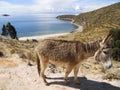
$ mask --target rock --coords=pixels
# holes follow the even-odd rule
[[[0,51],[0,57],[3,57],[4,56],[3,52]]]

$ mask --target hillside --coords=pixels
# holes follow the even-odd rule
[[[70,36],[62,37],[64,38],[74,40],[90,41],[93,40],[98,39],[106,35],[106,34],[109,30],[114,28],[115,29],[120,29],[120,2],[109,6],[101,8],[97,10],[85,13],[79,14],[79,15],[74,17],[73,23],[80,25],[82,25],[84,30],[83,30],[82,34],[81,32],[74,33],[69,35]]]
[[[78,23],[77,24],[85,26],[84,28],[86,29],[90,27],[94,27],[105,28],[120,28],[120,2],[100,9],[94,11],[81,14],[75,17],[74,22],[74,23]]]
[[[70,21],[74,20],[75,16],[76,15],[60,15],[56,17],[58,19]]]

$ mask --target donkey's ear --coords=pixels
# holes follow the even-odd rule
[[[112,35],[110,34],[108,34],[102,41],[100,44],[101,45],[107,44],[112,38]]]
[[[100,43],[100,47],[103,47],[104,45],[101,41]]]

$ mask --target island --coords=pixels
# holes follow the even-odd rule
[[[11,16],[8,14],[4,14],[1,16]]]

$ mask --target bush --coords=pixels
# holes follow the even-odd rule
[[[120,29],[112,29],[108,32],[112,35],[113,39],[114,40],[117,41],[115,40],[120,40]]]
[[[112,56],[113,58],[114,59],[118,61],[120,61],[120,48],[114,47],[116,48],[113,48]]]
[[[113,36],[112,37],[111,46],[113,50],[112,55],[113,59],[118,60],[116,61],[120,61],[120,29],[112,29],[112,31],[111,29],[109,33]]]

